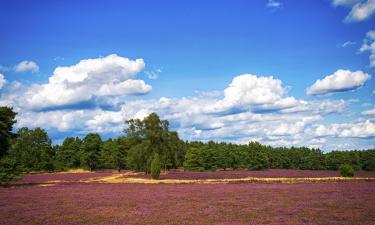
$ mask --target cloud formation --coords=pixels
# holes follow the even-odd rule
[[[370,62],[370,67],[375,67],[375,30],[371,30],[373,31],[368,31],[361,47],[359,50],[361,52],[370,52],[369,60]]]
[[[360,70],[353,72],[349,70],[345,70],[339,69],[333,74],[329,75],[322,79],[317,80],[314,84],[306,89],[306,93],[309,95],[323,95],[331,93],[339,92],[343,92],[357,89],[363,86],[371,77],[370,75]]]
[[[375,106],[374,108],[367,110],[363,111],[361,114],[366,116],[375,117]]]
[[[19,63],[13,68],[15,72],[26,72],[30,71],[31,73],[35,73],[39,72],[39,66],[33,61],[28,61],[26,60]]]
[[[357,43],[351,41],[347,41],[345,42],[340,46],[344,48],[355,44]]]
[[[347,22],[356,22],[365,20],[369,18],[374,14],[375,10],[375,0],[333,0],[332,2],[334,6],[342,6],[349,7],[352,9],[351,10],[347,16],[346,16],[344,21]]]
[[[142,80],[135,80],[136,75],[146,67],[142,59],[132,60],[116,55],[110,55],[105,57],[82,60],[75,65],[55,68],[47,83],[28,86],[23,85],[18,82],[12,82],[6,89],[7,93],[0,95],[0,105],[12,105],[18,113],[16,128],[25,126],[30,127],[43,127],[53,134],[65,134],[82,136],[89,132],[95,132],[105,135],[119,136],[125,127],[124,121],[133,118],[143,118],[154,111],[164,119],[169,119],[172,130],[177,130],[182,138],[186,140],[199,140],[206,141],[211,140],[244,143],[253,140],[276,146],[307,146],[326,149],[355,147],[373,137],[374,120],[363,120],[349,123],[333,124],[325,123],[325,116],[331,114],[344,114],[351,103],[350,101],[325,99],[309,100],[298,99],[289,95],[288,89],[281,80],[271,76],[265,76],[253,74],[244,74],[233,77],[232,81],[223,90],[196,92],[195,96],[175,98],[162,97],[158,99],[142,99],[135,97],[129,98],[125,96],[143,94],[151,91],[151,87]],[[368,119],[373,118],[363,111],[362,116]],[[349,139],[355,138],[349,142],[353,145],[345,145]]]
[[[282,7],[283,4],[281,2],[274,0],[268,0],[267,4],[266,5],[267,7],[272,8],[277,8],[275,9]]]
[[[136,80],[132,79],[146,66],[142,59],[130,60],[114,54],[105,57],[99,58],[81,60],[80,62],[74,65],[65,67],[57,67],[49,79],[48,83],[44,84],[35,84],[28,89],[24,94],[26,101],[26,105],[35,109],[41,109],[51,107],[58,107],[96,100],[98,98],[108,96],[119,96],[138,95],[145,94],[151,91],[152,87],[141,80]]]
[[[4,75],[0,73],[0,89],[2,89],[6,82]]]

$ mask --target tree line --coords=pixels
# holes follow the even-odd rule
[[[60,145],[53,145],[46,131],[40,128],[31,129],[24,127],[13,133],[13,126],[16,122],[16,113],[10,107],[0,107],[0,181],[4,182],[15,178],[19,172],[44,171],[61,171],[76,168],[85,168],[90,170],[105,169],[127,169],[149,173],[154,171],[157,175],[160,169],[182,168],[189,170],[200,171],[225,169],[245,169],[258,170],[270,168],[286,169],[337,170],[342,164],[348,164],[357,170],[375,170],[375,150],[332,151],[326,154],[320,150],[303,147],[273,147],[255,142],[251,142],[247,144],[238,144],[219,142],[184,141],[180,139],[177,132],[169,130],[169,121],[161,120],[157,114],[153,113],[143,119],[132,119],[125,122],[127,126],[124,130],[124,135],[113,139],[103,140],[98,133],[88,133],[84,138],[74,137],[67,137]]]

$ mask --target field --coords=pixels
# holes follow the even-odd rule
[[[176,170],[162,175],[158,184],[149,184],[150,178],[143,174],[126,171],[119,173],[111,171],[76,173],[33,174],[27,175],[21,180],[14,183],[11,188],[0,188],[0,224],[224,224],[374,224],[375,218],[375,172],[358,172],[355,179],[340,180],[340,178],[324,179],[340,175],[335,171],[308,171],[286,170],[249,171],[185,172]],[[258,180],[249,180],[248,177],[259,178]],[[225,178],[229,182],[217,182]],[[163,183],[163,181],[174,181],[169,183]],[[302,178],[316,178],[311,180]],[[191,181],[185,183],[180,181]]]

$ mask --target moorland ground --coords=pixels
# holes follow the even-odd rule
[[[101,179],[120,176],[147,180],[151,179],[147,175],[125,171],[120,174],[114,171],[97,171],[99,172],[69,173],[32,174],[24,176],[22,180],[13,183],[11,188],[0,188],[0,224],[373,224],[375,220],[374,212],[375,208],[375,184],[374,180],[366,181],[294,182],[289,183],[271,182],[239,183],[222,183],[214,184],[194,183],[182,184],[177,182],[168,184],[123,183],[119,180],[112,182],[100,182]],[[245,170],[208,172],[186,172],[175,170],[161,175],[161,180],[177,180],[232,179],[250,177],[268,178],[272,177],[277,178],[283,177],[296,178],[314,177],[319,178],[340,176],[338,171],[267,170],[263,171],[249,171]],[[356,177],[375,178],[375,172],[369,172],[361,171],[356,173]],[[93,178],[98,178],[99,182],[91,182]]]

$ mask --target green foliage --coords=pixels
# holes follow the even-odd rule
[[[16,122],[15,117],[17,113],[13,112],[13,108],[7,107],[0,107],[0,158],[4,157],[7,153],[9,149],[11,141],[14,135],[12,132],[12,128],[13,126]]]
[[[95,133],[90,133],[86,135],[86,136],[83,140],[81,147],[81,165],[86,168],[93,170],[101,167],[99,159],[99,157],[102,141],[99,135]]]
[[[166,120],[160,120],[159,116],[155,113],[152,113],[142,120],[137,119],[133,119],[126,121],[127,127],[125,130],[127,137],[133,142],[133,146],[129,150],[126,161],[129,168],[132,169],[146,172],[146,173],[150,172],[150,169],[152,158],[155,153],[159,154],[162,168],[175,168],[182,165],[185,151],[183,142],[178,137],[178,133],[169,131],[169,122]]]
[[[77,168],[81,166],[80,157],[81,152],[80,151],[81,146],[82,142],[77,136],[76,138],[70,137],[66,137],[61,146],[55,146],[56,157],[55,158],[55,168],[58,170],[65,170],[73,168]]]
[[[159,155],[156,153],[153,158],[151,164],[151,175],[153,179],[158,179],[160,175],[161,168],[161,164]]]
[[[19,172],[16,161],[12,158],[8,156],[10,146],[13,138],[14,138],[14,134],[12,132],[13,125],[16,123],[15,117],[17,113],[13,112],[13,108],[7,107],[0,107],[0,185],[6,185],[10,181],[16,179],[18,176]]]
[[[344,164],[339,167],[339,168],[341,176],[346,177],[353,177],[354,175],[354,170],[352,166],[348,164]]]
[[[364,150],[366,151],[361,151],[359,152],[360,158],[361,163],[362,167],[363,170],[374,171],[375,171],[375,150]]]
[[[147,173],[149,172],[148,161],[148,155],[150,151],[150,145],[148,141],[143,141],[139,144],[137,144],[131,147],[128,153],[126,160],[129,169],[130,169],[137,171],[143,171]]]
[[[100,155],[101,166],[104,168],[115,168],[119,171],[125,168],[125,165],[126,153],[130,146],[129,147],[128,139],[124,138],[112,140],[111,138],[106,141],[102,143]]]
[[[9,156],[17,160],[20,165],[22,171],[50,171],[54,170],[54,151],[51,145],[51,141],[46,132],[38,127],[34,131],[27,128],[22,128],[17,131],[17,136],[14,140],[14,142],[9,152]]]
[[[17,176],[17,170],[26,171],[39,171],[66,170],[72,168],[85,167],[91,170],[103,168],[122,169],[129,169],[148,173],[152,172],[152,164],[157,154],[161,169],[177,168],[182,166],[186,169],[198,171],[236,169],[240,168],[244,169],[259,170],[270,168],[291,169],[301,169],[318,170],[323,169],[338,170],[342,164],[349,165],[355,170],[375,170],[375,150],[353,151],[333,151],[325,154],[321,150],[302,147],[273,147],[254,142],[244,145],[210,141],[206,143],[197,141],[189,142],[183,142],[179,137],[177,132],[169,131],[169,121],[161,120],[157,114],[153,113],[141,120],[133,119],[126,121],[127,126],[125,130],[126,136],[108,140],[103,142],[98,134],[88,133],[84,139],[67,137],[61,145],[51,146],[51,141],[45,131],[39,128],[33,130],[26,128],[19,129],[16,135],[12,134],[12,125],[16,122],[14,118],[16,114],[10,107],[0,107],[0,159],[2,163],[0,169],[4,182]]]
[[[8,157],[4,157],[0,159],[0,186],[5,186],[12,180],[18,179],[18,174],[19,176],[20,172],[17,166],[15,159]]]
[[[184,167],[186,169],[196,171],[200,171],[205,170],[204,165],[203,151],[201,148],[197,148],[191,147],[193,148],[189,148],[185,156]]]

